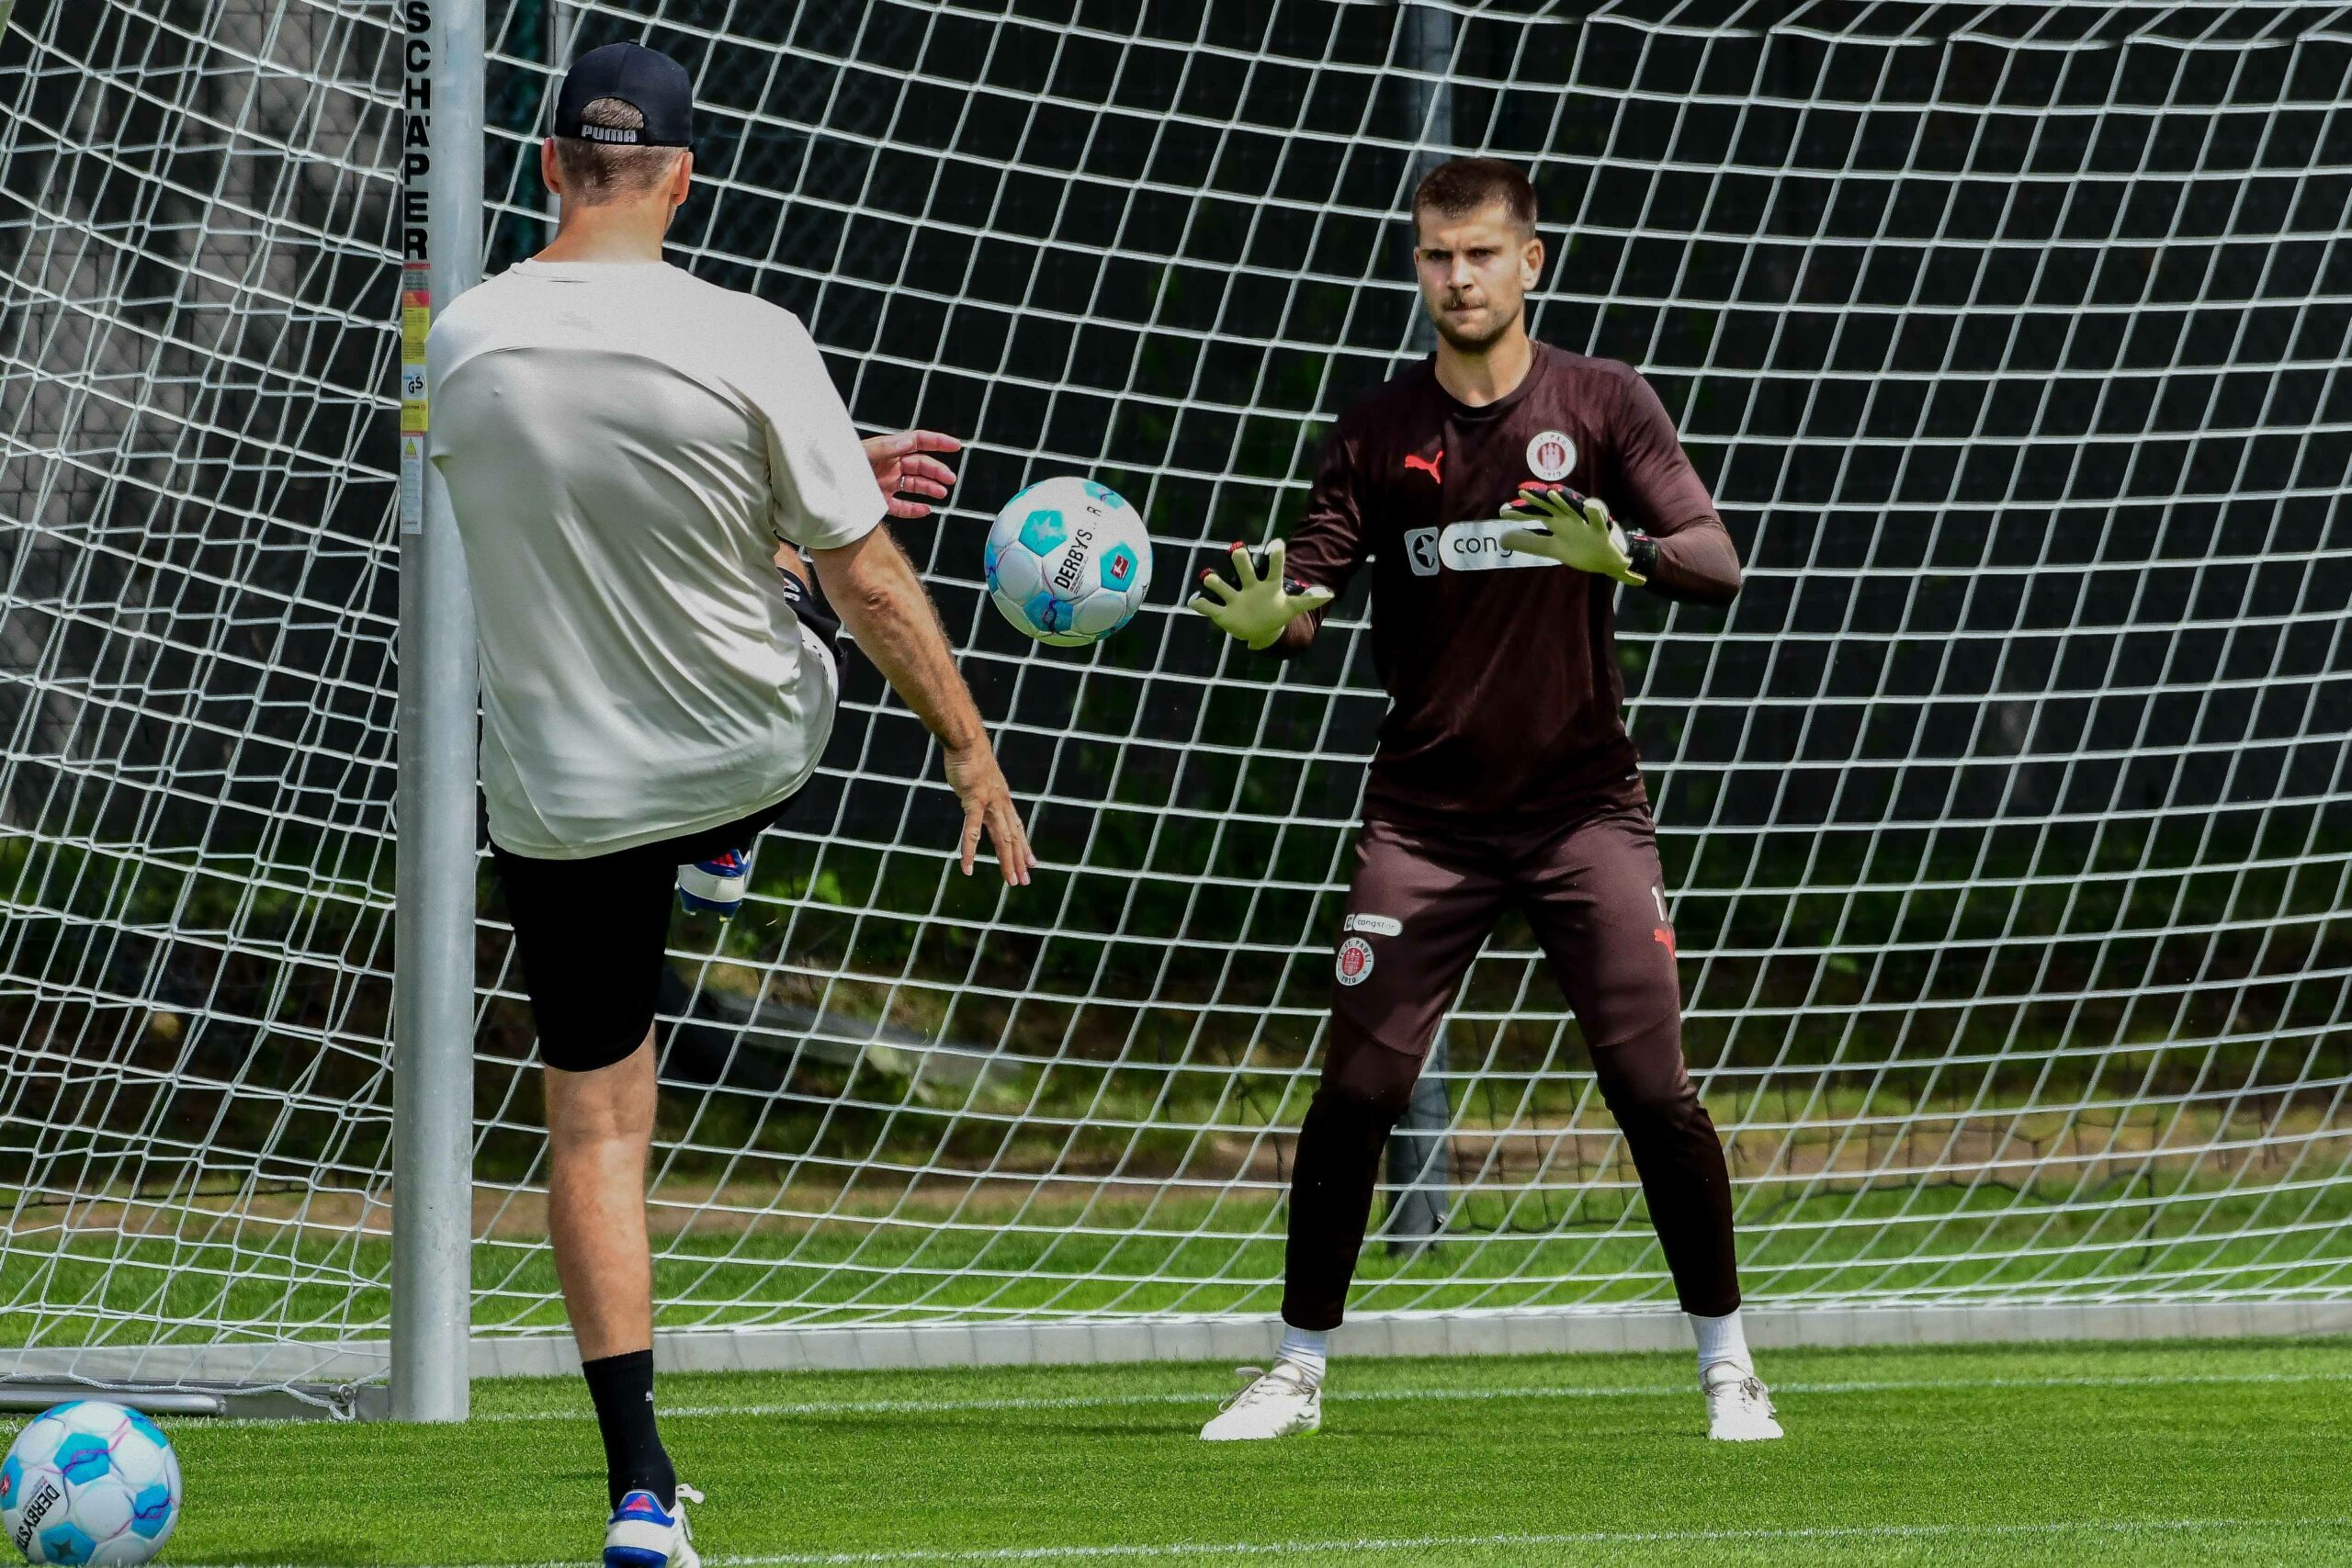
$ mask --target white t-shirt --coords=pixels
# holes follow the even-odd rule
[[[429,341],[431,457],[447,482],[473,586],[485,720],[481,762],[492,840],[513,853],[554,860],[587,857],[727,823],[792,794],[811,773],[830,733],[838,687],[830,659],[787,604],[773,558],[778,539],[818,549],[848,546],[876,527],[885,505],[851,421],[809,334],[792,313],[666,265],[525,262],[458,298],[434,325]]]

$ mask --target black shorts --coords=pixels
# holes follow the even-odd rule
[[[564,861],[526,857],[492,845],[492,861],[515,934],[516,954],[539,1034],[541,1057],[548,1067],[579,1073],[608,1066],[628,1057],[645,1041],[655,1019],[679,867],[732,850],[749,851],[762,831],[783,817],[793,797],[788,796],[727,824],[601,855]],[[837,623],[787,575],[787,590],[800,616],[839,659]]]

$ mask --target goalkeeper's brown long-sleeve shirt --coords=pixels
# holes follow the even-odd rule
[[[1519,525],[1497,515],[1529,480],[1559,483],[1605,501],[1623,526],[1657,541],[1648,588],[1671,598],[1725,605],[1739,591],[1737,554],[1657,395],[1631,367],[1538,344],[1529,374],[1509,396],[1480,409],[1460,403],[1439,385],[1430,360],[1409,368],[1345,412],[1327,445],[1306,516],[1289,538],[1288,573],[1338,593],[1367,559],[1373,568],[1372,628],[1375,666],[1392,701],[1367,783],[1367,811],[1408,817],[1531,816],[1563,808],[1635,772],[1639,761],[1622,720],[1623,687],[1613,648],[1613,581],[1501,547],[1501,535]]]

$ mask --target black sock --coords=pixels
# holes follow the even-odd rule
[[[652,1397],[653,1362],[650,1349],[585,1361],[582,1366],[605,1450],[610,1506],[616,1508],[628,1491],[650,1491],[665,1508],[675,1507],[675,1471],[659,1438]]]

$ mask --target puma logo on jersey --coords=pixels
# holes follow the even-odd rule
[[[1444,454],[1442,447],[1432,458],[1425,458],[1410,455],[1405,456],[1404,466],[1407,471],[1419,468],[1427,472],[1435,482],[1443,485],[1440,468]]]

